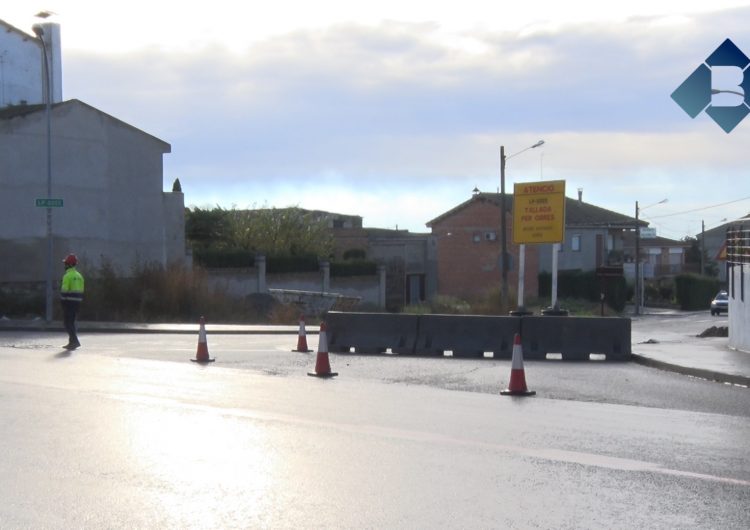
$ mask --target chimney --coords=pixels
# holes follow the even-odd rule
[[[582,202],[583,188],[579,188],[577,189],[578,193],[578,201],[581,202]]]

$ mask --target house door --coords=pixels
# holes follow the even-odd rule
[[[600,234],[596,234],[596,267],[600,267],[603,265],[604,245],[604,236]]]
[[[424,301],[425,278],[423,274],[411,274],[407,276],[407,304],[417,304]]]

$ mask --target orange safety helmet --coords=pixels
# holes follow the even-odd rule
[[[69,267],[76,266],[78,262],[77,258],[75,254],[69,254],[63,261],[64,265]]]

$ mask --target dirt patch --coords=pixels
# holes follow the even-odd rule
[[[728,337],[728,326],[712,326],[696,336],[702,338],[711,337]]]

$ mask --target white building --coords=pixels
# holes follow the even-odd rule
[[[43,59],[43,47],[39,39],[20,30],[0,19],[0,108],[45,103]],[[52,103],[62,101],[62,68],[59,25],[54,23],[45,23],[38,25],[41,27],[49,61],[51,83]]]
[[[52,91],[51,120],[51,198],[63,199],[63,206],[52,208],[53,259],[57,265],[68,252],[76,252],[88,271],[107,261],[124,273],[130,272],[135,264],[155,263],[163,265],[185,261],[184,218],[184,199],[181,192],[164,192],[163,155],[172,151],[169,144],[78,100],[62,101],[59,27],[54,24],[42,24],[51,60]],[[36,206],[36,199],[47,198],[47,127],[42,52],[40,40],[0,21],[0,87],[0,190],[0,283],[39,282],[46,279],[47,249],[47,208]]]
[[[729,346],[750,353],[750,219],[744,218],[733,223],[727,231],[727,250],[729,307],[728,311],[729,329]]]

